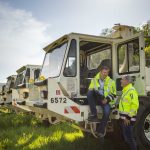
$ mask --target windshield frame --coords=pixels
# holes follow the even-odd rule
[[[25,77],[27,69],[23,70],[22,72],[18,73],[17,78],[16,76],[15,87],[19,87],[25,84]],[[18,76],[22,74],[23,76],[22,80],[20,84],[17,84],[17,80],[18,81],[17,79],[20,77]]]
[[[12,80],[11,78],[8,78],[6,84],[6,90],[9,90],[10,88],[10,87]]]
[[[66,39],[66,40],[56,45],[56,47],[52,47],[54,48],[48,50],[45,54],[44,59],[42,65],[41,71],[40,72],[40,76],[39,77],[41,77],[41,76],[44,77],[44,81],[45,80],[49,78],[55,78],[60,76],[63,66],[66,55],[66,54],[68,47],[68,46],[70,42],[70,40]],[[52,52],[56,50],[58,47],[62,47],[64,45],[66,44],[66,47],[65,47],[63,56],[62,61],[59,72],[58,74],[54,76],[50,76],[50,72],[48,76],[48,77],[45,78],[42,73],[46,58],[47,54]]]

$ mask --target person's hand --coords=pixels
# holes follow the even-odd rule
[[[94,89],[95,94],[99,95],[99,91]]]
[[[130,125],[130,119],[129,121],[126,117],[126,119],[124,119],[124,125],[126,126]]]
[[[99,91],[95,89],[93,89],[97,94]]]
[[[102,104],[106,104],[107,103],[107,99],[103,99],[102,102]]]

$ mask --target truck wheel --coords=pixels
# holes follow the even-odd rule
[[[150,147],[150,105],[146,106],[148,107],[142,106],[140,106],[140,111],[139,109],[138,117],[137,119],[135,132],[137,140],[137,144],[143,149],[144,148],[146,148]]]
[[[141,118],[141,122],[140,123],[142,128],[140,129],[142,129],[141,132],[141,140],[143,144],[149,146],[150,148],[150,107],[143,113],[143,117]]]

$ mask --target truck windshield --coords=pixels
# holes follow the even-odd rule
[[[9,90],[11,83],[11,79],[8,79],[6,85],[6,89]]]
[[[16,87],[19,85],[25,83],[23,82],[24,80],[25,75],[26,71],[27,70],[24,70],[24,71],[17,75],[15,86]]]
[[[64,57],[65,51],[67,46],[67,42],[64,43],[58,46],[54,49],[51,51],[47,53],[46,53],[44,61],[42,68],[41,75],[42,76],[46,79],[49,77],[54,77],[59,76],[60,72]]]

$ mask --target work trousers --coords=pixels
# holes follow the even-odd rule
[[[121,120],[121,127],[123,135],[125,142],[129,145],[131,150],[137,150],[137,146],[134,135],[134,131],[133,128],[134,128],[133,124],[127,125],[129,126],[124,125],[123,120]]]
[[[91,115],[98,117],[97,116],[97,112],[96,105],[100,105],[102,107],[103,113],[102,120],[101,118],[100,123],[97,129],[97,132],[103,134],[105,133],[105,129],[108,121],[109,119],[110,111],[111,109],[109,104],[102,104],[102,101],[104,97],[93,90],[89,90],[91,91],[88,91],[87,96],[89,107],[90,105]]]

